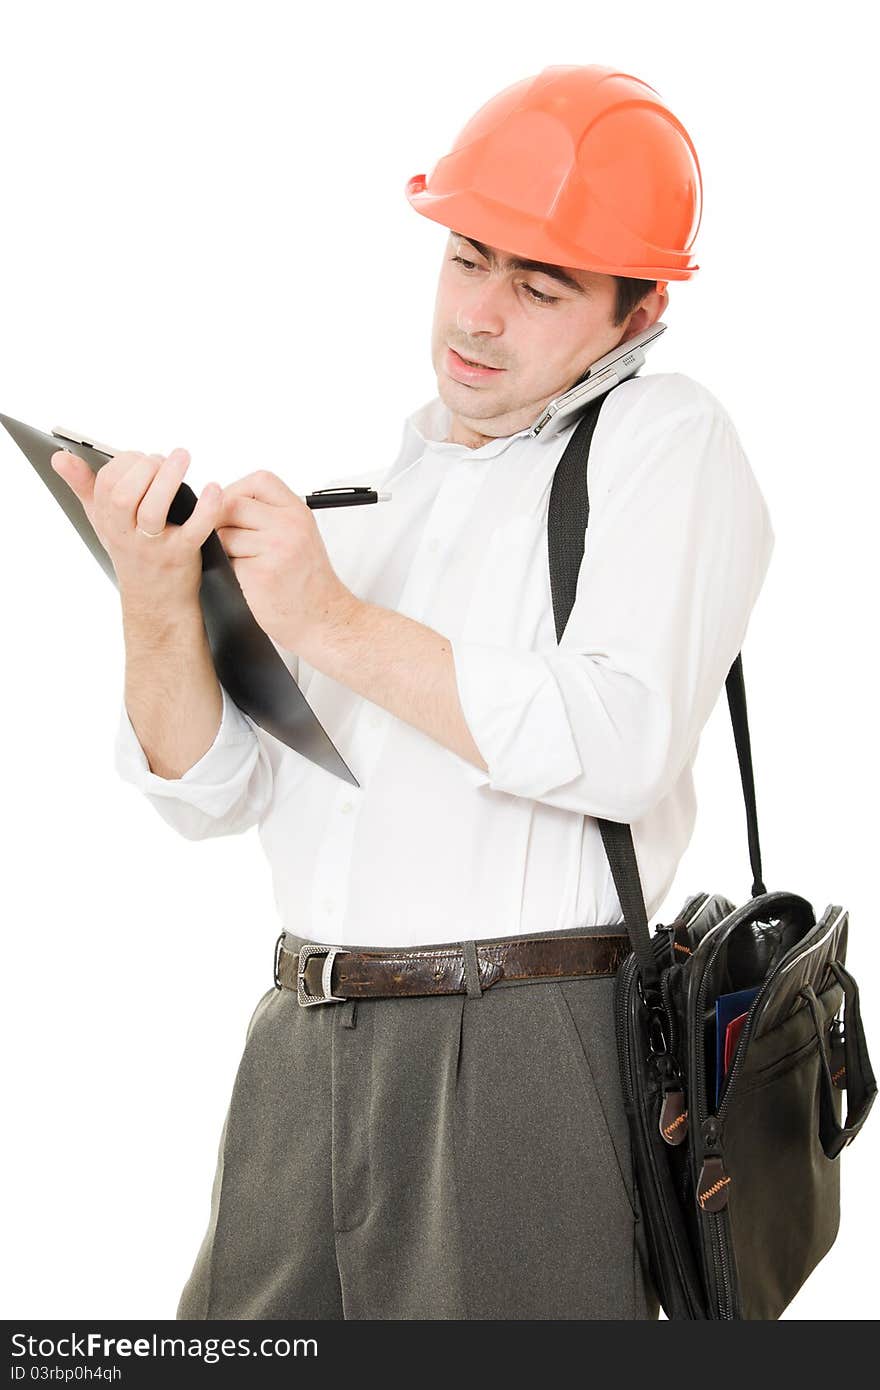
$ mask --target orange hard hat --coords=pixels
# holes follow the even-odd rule
[[[481,107],[459,134],[450,153],[437,162],[429,178],[417,174],[405,184],[408,201],[421,214],[463,235],[526,258],[623,277],[657,280],[661,291],[669,280],[687,280],[699,269],[690,254],[702,213],[702,182],[696,151],[687,131],[647,82],[609,67],[557,65],[507,87]]]

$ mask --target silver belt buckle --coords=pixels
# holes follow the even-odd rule
[[[344,948],[332,947],[321,944],[308,944],[301,946],[298,954],[297,997],[299,1005],[304,1007],[327,1002],[346,1002],[345,996],[334,996],[330,993],[331,985],[331,974],[334,961],[338,955],[350,953]],[[308,959],[322,954],[326,957],[323,964],[321,980],[322,994],[318,996],[310,995],[305,986],[305,964]]]

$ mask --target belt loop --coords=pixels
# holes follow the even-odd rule
[[[280,990],[282,987],[278,972],[280,959],[280,950],[286,934],[285,930],[282,930],[276,941],[274,950],[273,979],[276,990]]]
[[[481,997],[483,991],[480,983],[476,944],[474,940],[463,941],[463,962],[464,978],[468,997]]]

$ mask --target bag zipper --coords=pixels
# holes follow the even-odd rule
[[[669,1030],[670,1052],[675,1055],[679,1040],[675,1010],[672,1005],[671,991],[668,981],[668,971],[662,971],[660,978],[660,984]],[[694,904],[690,914],[682,924],[682,927],[689,930],[700,917],[711,900],[713,895],[709,893],[704,893],[701,900]],[[666,926],[656,929],[670,932],[670,941],[674,942],[674,935],[675,925]],[[676,1070],[681,1073],[676,1063]]]
[[[674,959],[675,923],[656,930],[669,932],[668,940],[673,958],[668,969],[661,970],[659,982],[668,1033],[667,1062],[662,1080],[663,1096],[658,1122],[661,1137],[672,1147],[685,1141],[688,1127],[687,1090],[678,1060],[679,1034],[676,1011],[673,1005],[669,980],[669,969],[677,963]],[[692,927],[712,899],[712,894],[704,893],[693,905],[689,915],[681,925],[688,930]]]
[[[846,910],[842,909],[820,938],[774,969],[764,980],[750,1007],[739,1038],[734,1058],[725,1080],[725,1087],[715,1114],[709,1112],[705,1096],[704,1004],[707,978],[719,945],[714,948],[703,969],[698,990],[695,1013],[700,1026],[695,1029],[696,1073],[692,1080],[692,1104],[696,1102],[700,1132],[703,1140],[703,1159],[697,1186],[697,1200],[708,1227],[716,1274],[716,1286],[720,1285],[723,1295],[719,1302],[720,1317],[732,1321],[736,1316],[732,1274],[731,1237],[727,1207],[730,1179],[724,1168],[723,1149],[723,1118],[754,1022],[773,983],[794,964],[822,944],[837,927]]]
[[[628,1023],[631,998],[638,963],[634,953],[621,965],[621,982],[617,997],[616,1028],[619,1068],[623,1084],[624,1098],[627,1111],[634,1116],[637,1126],[642,1124],[641,1112],[636,1092]],[[667,1238],[666,1247],[672,1254],[680,1287],[687,1302],[689,1313],[693,1319],[701,1317],[701,1310],[695,1306],[691,1296],[690,1285],[680,1261],[679,1252],[662,1185],[658,1179],[655,1155],[649,1135],[647,1143],[639,1148],[646,1147],[654,1186]]]

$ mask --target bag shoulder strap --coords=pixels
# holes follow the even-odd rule
[[[586,406],[556,467],[550,494],[548,518],[548,558],[557,642],[561,641],[575,598],[579,573],[584,553],[589,514],[588,465],[592,438],[599,414],[610,392]],[[656,991],[659,981],[630,825],[598,818],[598,823],[630,939],[640,964],[643,984]],[[725,682],[738,759],[746,813],[753,897],[767,892],[763,882],[755,792],[741,651],[733,662]]]

